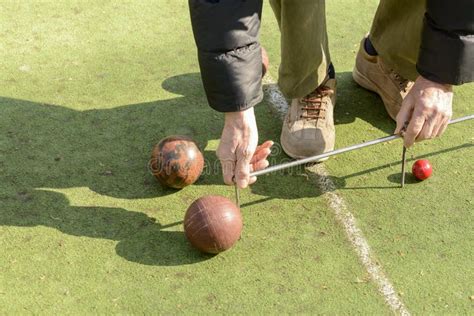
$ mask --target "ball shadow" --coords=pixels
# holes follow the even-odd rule
[[[133,235],[125,239],[118,242],[116,246],[116,250],[117,254],[129,261],[135,262],[146,265],[174,266],[179,265],[191,264],[203,261],[212,258],[213,256],[202,253],[191,247],[183,232],[169,231],[162,231],[158,225],[152,227],[148,227],[137,232]]]

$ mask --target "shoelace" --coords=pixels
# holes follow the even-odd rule
[[[390,70],[390,74],[394,80],[398,83],[400,89],[404,92],[406,92],[409,87],[410,85],[411,87],[411,81],[408,81],[410,80],[404,78],[397,73],[392,69]]]
[[[300,108],[305,112],[299,116],[301,118],[310,119],[312,120],[325,119],[325,115],[324,114],[326,110],[325,105],[326,107],[326,102],[323,102],[323,98],[327,96],[333,95],[335,91],[326,86],[320,86],[308,95],[301,100],[306,104]]]

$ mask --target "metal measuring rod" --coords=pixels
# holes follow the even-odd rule
[[[366,142],[350,146],[343,148],[330,151],[322,154],[309,157],[273,166],[267,168],[262,170],[256,171],[250,174],[250,177],[263,175],[289,168],[309,163],[314,162],[320,161],[322,159],[358,149],[359,149],[386,142],[394,140],[403,137],[400,135],[391,135]],[[474,118],[474,114],[451,120],[448,124],[450,125],[469,120]],[[404,179],[406,159],[406,150],[405,146],[403,150],[402,161],[402,188],[404,185]],[[235,183],[235,187],[236,201],[239,208],[240,206],[240,194],[239,189]]]

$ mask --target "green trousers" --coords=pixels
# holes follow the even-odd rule
[[[281,33],[281,60],[278,83],[285,96],[289,98],[297,98],[305,96],[322,83],[327,74],[328,66],[331,62],[328,44],[328,39],[325,14],[325,0],[269,0],[279,25]],[[375,15],[370,32],[370,38],[373,45],[384,62],[405,78],[413,80],[418,76],[415,66],[419,50],[423,20],[426,4],[425,0],[381,0]],[[338,23],[345,23],[345,21],[338,21]]]

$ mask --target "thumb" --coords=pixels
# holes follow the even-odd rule
[[[402,103],[402,105],[398,114],[396,118],[396,128],[394,134],[397,135],[401,133],[405,126],[406,129],[406,126],[410,120],[413,112],[414,106],[414,101],[411,96],[410,94],[405,97],[405,98]]]
[[[250,167],[250,162],[253,155],[253,151],[248,149],[246,149],[242,151],[237,153],[237,162],[235,168],[235,173],[237,186],[240,188],[245,188],[247,187],[249,183]]]

